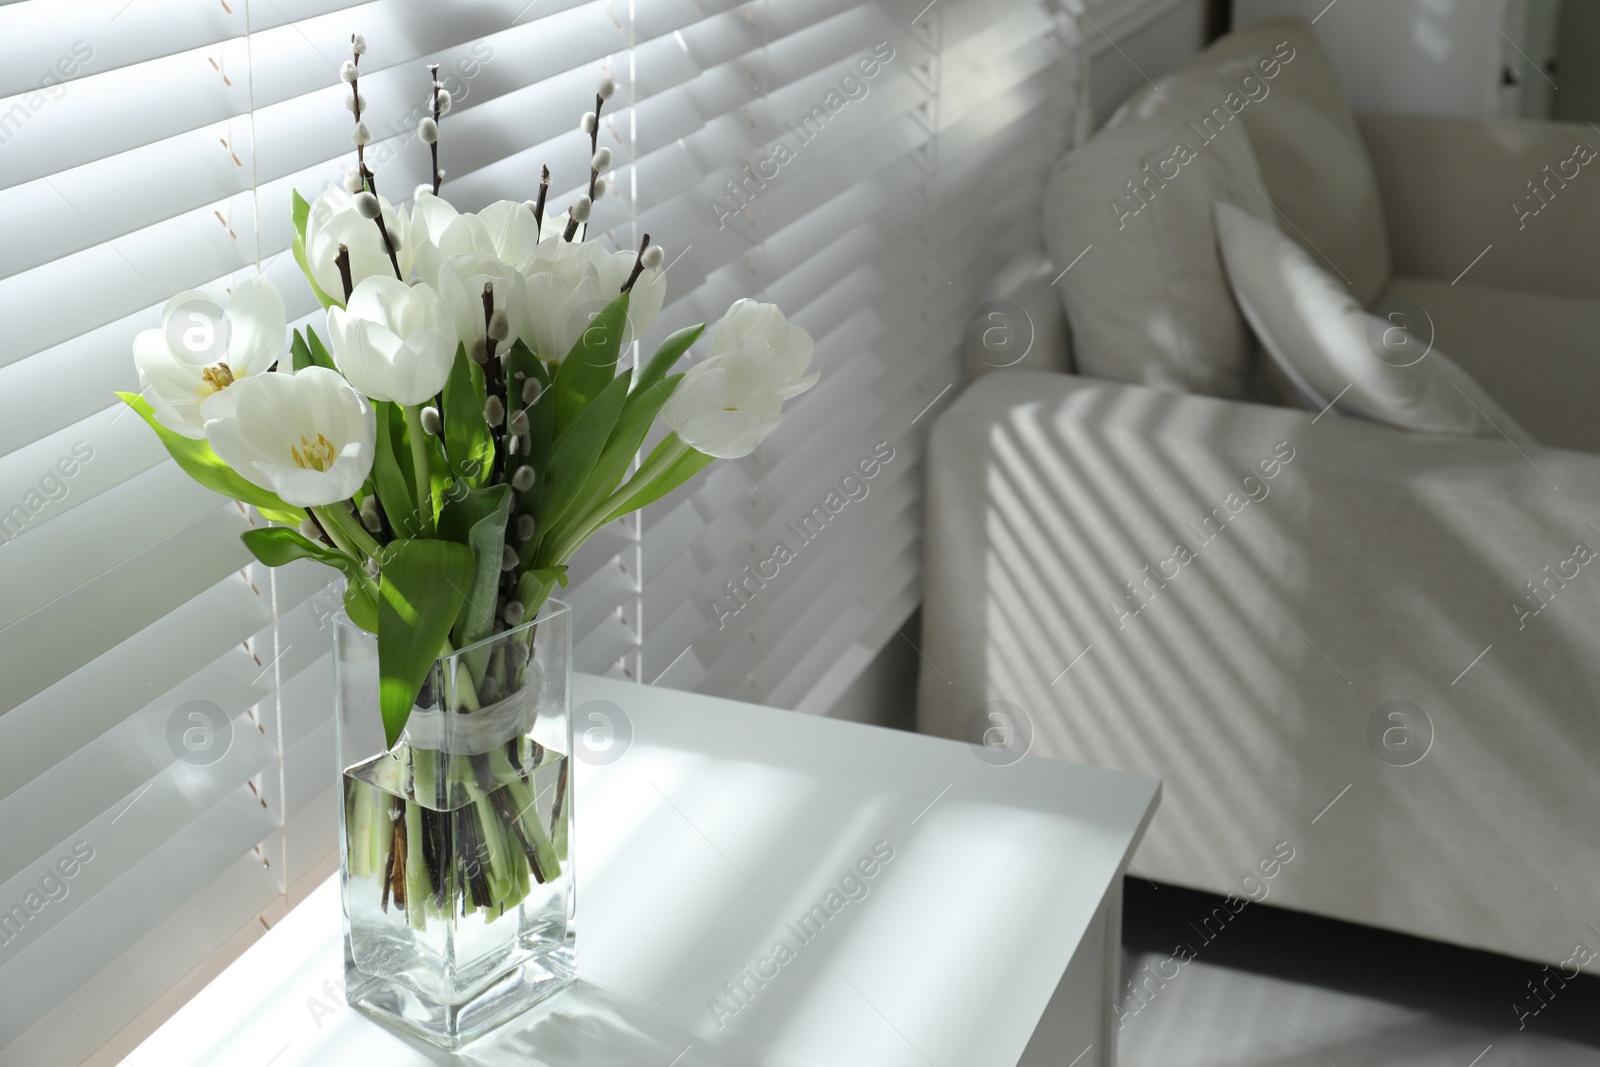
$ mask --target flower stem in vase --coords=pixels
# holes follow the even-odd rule
[[[569,820],[563,817],[563,803],[568,793],[568,776],[570,761],[564,761],[559,771],[552,814],[552,823],[554,834],[553,848],[557,857],[564,862],[568,859],[568,830]]]
[[[425,863],[425,850],[422,846],[425,838],[422,826],[422,807],[413,801],[404,801],[405,814],[403,823],[404,833],[403,838],[405,893],[408,919],[414,929],[421,930],[426,926],[425,910],[431,887]]]

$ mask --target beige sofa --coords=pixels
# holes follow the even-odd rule
[[[1109,127],[1058,165],[1047,197],[1046,236],[1055,263],[1082,259],[1055,284],[1070,321],[1077,375],[1012,369],[982,377],[934,425],[929,452],[920,729],[959,738],[985,701],[1012,700],[1032,721],[1035,754],[1161,776],[1166,798],[1133,864],[1136,875],[1256,898],[1255,868],[1285,841],[1297,856],[1270,885],[1270,903],[1600,974],[1600,513],[1600,245],[1600,161],[1573,163],[1600,134],[1580,126],[1351,115],[1308,25],[1290,21],[1260,24],[1228,38],[1124,107]],[[1475,376],[1543,445],[1520,449],[1506,441],[1424,435],[1266,402],[1285,397],[1230,299],[1209,210],[1219,197],[1275,221],[1344,278],[1369,308],[1393,310]],[[1177,143],[1208,114],[1221,132],[1172,168]],[[1056,315],[1037,280],[1016,295],[1030,316]],[[1031,354],[1030,365],[1063,365],[1064,353]]]

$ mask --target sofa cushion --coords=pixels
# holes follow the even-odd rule
[[[1301,18],[1263,20],[1222,38],[1184,67],[1133,97],[1112,119],[1112,124],[1161,118],[1184,120],[1197,137],[1215,136],[1237,117],[1247,130],[1263,182],[1251,195],[1270,201],[1279,214],[1279,227],[1344,279],[1363,306],[1370,306],[1386,287],[1392,274],[1385,222],[1376,176],[1356,119],[1344,97],[1334,71],[1311,26]]]
[[[1339,280],[1318,265],[1307,252],[1270,224],[1221,202],[1215,207],[1221,248],[1231,282],[1244,314],[1273,358],[1308,403],[1404,429],[1509,439],[1532,444],[1530,435],[1442,351],[1392,321],[1367,313]]]
[[[1434,344],[1448,353],[1544,445],[1600,453],[1600,422],[1593,414],[1593,399],[1600,394],[1600,300],[1539,294],[1426,279],[1396,278],[1378,301],[1376,308],[1383,315],[1402,314],[1413,332],[1432,331]]]
[[[1210,142],[1200,142],[1182,121],[1162,119],[1122,122],[1061,159],[1053,172],[1044,201],[1045,238],[1052,259],[1064,272],[1056,283],[1068,313],[1078,371],[1089,376],[1228,398],[1251,397],[1252,346],[1249,331],[1233,302],[1217,250],[1211,203],[1224,199],[1267,219],[1271,210],[1251,187],[1264,181],[1243,130],[1230,130]]]

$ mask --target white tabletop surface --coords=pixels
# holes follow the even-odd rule
[[[649,1067],[755,1063],[799,1067],[1014,1067],[1109,884],[1120,875],[1158,800],[1159,781],[1029,757],[1011,766],[990,766],[958,743],[579,675],[574,700],[580,730],[590,725],[584,702],[606,699],[625,711],[633,737],[621,757],[603,766],[579,763],[575,796],[580,984],[454,1055],[397,1035],[342,1004],[341,928],[336,878],[317,890],[127,1058],[132,1067],[319,1067],[330,1065],[530,1064]],[[894,854],[836,912],[808,942],[788,930],[876,848]],[[741,1007],[722,986],[768,956],[779,939],[798,948]],[[714,996],[737,1012],[713,1011]]]

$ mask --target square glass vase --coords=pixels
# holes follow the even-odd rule
[[[460,1047],[570,984],[575,978],[575,903],[571,716],[571,610],[564,603],[549,600],[532,620],[435,660],[398,742],[388,747],[380,707],[377,637],[340,616],[335,626],[336,743],[342,782],[340,867],[347,1002],[377,1019],[449,1050]]]

